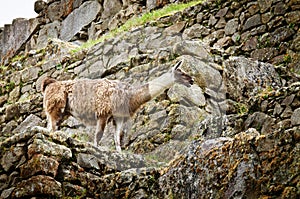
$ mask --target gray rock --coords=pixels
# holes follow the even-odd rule
[[[287,106],[284,110],[281,115],[281,118],[290,118],[292,116],[293,112],[292,108],[289,106]]]
[[[269,8],[270,10],[270,8],[272,4],[272,0],[258,0],[258,4],[260,8],[261,13],[263,13],[267,11]]]
[[[70,41],[73,37],[76,34],[85,26],[89,24],[95,19],[99,12],[101,8],[101,5],[96,1],[88,1],[83,4],[77,9],[74,10],[62,23],[62,25],[60,33],[60,39],[64,40],[65,41]]]
[[[9,198],[12,192],[14,191],[15,187],[11,187],[11,188],[6,189],[2,191],[1,196],[1,198]]]
[[[216,18],[220,18],[224,17],[227,13],[229,9],[230,8],[226,7],[221,9],[220,9],[215,16]]]
[[[281,28],[277,28],[274,32],[271,33],[269,40],[270,38],[270,44],[275,45],[279,43],[284,41],[290,37],[294,34],[294,30],[290,28],[286,27],[279,27]]]
[[[41,49],[46,47],[48,43],[48,39],[51,38],[58,38],[59,33],[60,29],[60,25],[61,25],[59,21],[55,21],[49,24],[46,24],[39,32],[39,37],[38,35],[36,47],[37,49]]]
[[[214,27],[217,29],[223,29],[225,27],[226,23],[225,17],[224,19],[223,17],[219,19],[217,23]]]
[[[55,2],[51,4],[47,7],[47,18],[52,22],[56,21],[56,20],[60,21],[63,15],[63,8],[61,6],[61,2]]]
[[[34,11],[38,14],[44,10],[45,8],[46,10],[47,3],[45,1],[41,0],[37,0],[34,4]]]
[[[197,14],[196,19],[197,19],[197,23],[202,23],[203,19],[203,13],[201,12]]]
[[[287,8],[286,3],[282,2],[278,2],[277,4],[273,6],[274,10],[275,11],[273,11],[275,15],[282,15],[286,13]]]
[[[207,64],[206,60],[202,61],[202,59],[199,59],[195,57],[185,56],[183,57],[187,60],[187,64],[189,67],[187,71],[194,77],[195,84],[196,84],[203,89],[210,89],[216,91],[214,92],[218,92],[221,87],[223,83],[223,80],[221,75],[219,71],[213,67]]]
[[[69,159],[72,157],[72,153],[71,149],[66,147],[66,146],[54,143],[54,142],[47,140],[43,134],[39,133],[37,133],[33,138],[33,139],[32,143],[28,146],[28,157],[31,158],[36,154],[38,153],[39,154],[49,155],[54,157],[59,161],[62,159],[68,160]]]
[[[281,114],[283,110],[283,106],[282,108],[279,103],[276,103],[274,108],[273,115],[277,115],[277,116]]]
[[[104,0],[103,7],[104,10],[103,10],[101,18],[104,19],[106,19],[110,17],[115,15],[117,13],[122,9],[122,5],[120,1],[118,0]]]
[[[6,102],[8,98],[8,95],[3,95],[1,96],[0,97],[0,107],[2,107]]]
[[[265,13],[263,13],[261,17],[262,17],[262,23],[264,23],[264,24],[269,22],[273,16],[273,13],[269,12]]]
[[[228,35],[232,35],[237,32],[238,28],[238,19],[234,18],[234,19],[229,20],[226,25],[224,29],[225,30],[225,34]]]
[[[20,133],[24,132],[30,128],[34,126],[43,126],[43,124],[42,119],[37,116],[33,114],[31,114],[22,122],[21,122],[16,129],[14,129],[13,133],[16,134],[16,133]]]
[[[274,128],[275,123],[275,119],[264,113],[260,112],[255,112],[246,119],[244,126],[245,124],[245,129],[254,128],[262,134],[268,134],[272,133],[275,129]]]
[[[6,134],[11,135],[11,133],[13,130],[14,129],[18,126],[18,123],[16,121],[12,120],[12,121],[7,122],[3,128],[2,131],[2,133]]]
[[[186,24],[186,22],[180,22],[176,23],[168,27],[164,30],[164,34],[165,33],[168,35],[177,34],[181,32],[184,28]]]
[[[13,21],[12,25],[8,25],[4,27],[4,29],[2,33],[2,47],[0,51],[0,58],[5,57],[5,58],[2,62],[13,56],[28,40],[31,36],[31,35],[35,33],[39,27],[39,20],[37,19],[31,19],[27,20],[25,19],[20,18],[13,20]]]
[[[201,38],[205,36],[209,35],[210,31],[209,29],[204,26],[203,26],[199,24],[196,24],[191,27],[184,30],[183,35],[183,39],[188,39]]]
[[[292,104],[295,98],[295,94],[294,94],[287,96],[281,103],[281,105],[288,106]]]
[[[37,174],[40,173],[54,177],[56,177],[58,170],[59,162],[56,160],[52,158],[39,154],[38,154],[34,156],[24,164],[20,166],[20,176],[23,178],[27,178]]]
[[[21,94],[23,94],[29,92],[33,93],[33,90],[31,89],[33,89],[31,84],[26,84],[28,85],[24,85],[21,89]]]
[[[291,117],[291,124],[294,125],[300,125],[300,108],[297,108],[293,113]]]
[[[242,48],[244,51],[250,51],[256,49],[257,49],[258,41],[257,37],[251,37],[251,38],[247,40]]]
[[[195,56],[201,59],[201,58],[205,60],[211,58],[211,56],[210,56],[207,48],[206,45],[201,42],[197,41],[184,40],[179,42],[174,45],[173,50],[174,54],[182,55],[186,55]]]
[[[152,10],[157,7],[157,2],[159,1],[153,0],[147,0],[146,3],[146,7],[148,10]]]
[[[265,48],[257,49],[251,52],[251,58],[258,59],[256,60],[262,61],[266,61],[270,60],[278,55],[279,52],[278,51],[275,47],[270,47],[272,48]]]
[[[231,37],[227,36],[228,37],[224,37],[218,40],[213,46],[213,48],[218,49],[223,49],[231,45],[232,44],[232,40]]]
[[[234,99],[238,101],[243,100],[248,100],[252,96],[256,95],[260,91],[270,87],[276,88],[281,86],[281,81],[279,76],[275,70],[274,66],[270,64],[260,62],[245,58],[239,57],[230,57],[229,60],[224,62],[224,67],[225,69],[223,75],[227,90],[228,94]]]
[[[293,11],[285,14],[285,18],[289,24],[296,23],[298,22],[299,24],[299,20],[300,12],[299,10],[295,10],[297,11]]]
[[[251,28],[255,27],[259,25],[261,25],[261,15],[259,14],[255,14],[257,15],[252,16],[246,20],[245,25],[244,23],[243,30],[245,31]]]
[[[209,19],[209,23],[207,24],[211,27],[214,26],[217,22],[218,20],[214,17],[216,16],[211,15]]]
[[[46,195],[50,197],[52,196],[53,197],[58,198],[62,197],[62,190],[61,183],[57,181],[53,178],[49,176],[39,175],[37,175],[25,180],[21,181],[13,192],[11,197],[18,198],[23,198],[28,197],[34,195],[42,195],[40,194]]]
[[[97,158],[94,156],[93,155],[80,153],[81,154],[78,154],[77,158],[77,162],[81,167],[90,169],[94,168],[95,169],[100,169]]]
[[[1,165],[5,171],[9,171],[11,168],[16,166],[17,165],[17,161],[21,159],[21,156],[23,156],[25,152],[22,147],[14,147],[10,150],[6,150],[3,154],[3,155],[1,159]]]
[[[68,196],[74,198],[79,197],[77,196],[84,197],[86,196],[86,189],[84,187],[77,185],[72,184],[68,182],[63,182],[64,192],[68,193]]]
[[[39,73],[41,70],[41,68],[37,67],[31,67],[27,68],[22,71],[21,78],[22,82],[28,82],[28,83],[32,81],[36,81],[38,79]]]
[[[193,106],[201,107],[205,106],[206,103],[204,95],[200,87],[194,85],[189,88],[186,87],[182,85],[175,84],[168,92],[168,96],[172,102],[178,102],[182,103],[186,105]]]
[[[9,96],[8,101],[13,102],[15,102],[19,99],[20,95],[20,87],[18,86],[14,88],[9,94]]]
[[[11,104],[7,106],[5,110],[5,119],[8,121],[16,117],[20,116],[20,108],[18,104]]]

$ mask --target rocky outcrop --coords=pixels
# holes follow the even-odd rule
[[[92,21],[96,18],[101,8],[101,5],[96,1],[89,1],[91,2],[86,2],[73,12],[68,15],[63,21],[61,25],[60,38],[61,39],[65,41],[68,41],[72,39],[74,35],[75,35],[85,26],[86,26]]]
[[[300,194],[299,181],[299,142],[300,122],[298,57],[299,23],[299,1],[289,0],[284,2],[272,0],[264,1],[207,1],[135,28],[79,51],[78,42],[95,38],[123,23],[133,15],[163,6],[170,1],[72,1],[68,0],[43,2],[39,0],[34,7],[39,14],[38,23],[20,42],[10,55],[2,59],[0,87],[0,188],[1,198],[53,197],[58,198],[74,197],[83,198],[298,198]],[[72,117],[63,122],[61,131],[51,132],[43,128],[46,124],[45,115],[42,109],[41,81],[46,75],[61,80],[80,78],[102,78],[117,79],[138,86],[166,72],[177,60],[185,60],[182,69],[195,78],[194,85],[189,88],[176,84],[158,97],[144,105],[128,123],[130,131],[124,135],[123,143],[124,153],[114,152],[113,127],[110,122],[98,148],[89,143],[94,131],[93,127],[84,127]],[[5,31],[14,25],[5,27],[0,37],[9,38]],[[10,52],[11,48],[2,42],[3,51]],[[92,12],[83,14],[85,9]],[[8,58],[17,54],[13,59]],[[71,23],[77,24],[69,27]]]
[[[297,198],[299,195],[299,156],[294,154],[299,153],[299,127],[294,120],[299,108],[299,100],[294,97],[299,94],[299,84],[294,84],[289,87],[285,87],[278,90],[267,91],[259,97],[249,111],[253,113],[246,116],[245,120],[243,115],[235,119],[243,122],[244,132],[239,133],[232,137],[221,137],[194,142],[190,145],[187,153],[176,159],[159,179],[159,184],[162,191],[162,198],[174,197],[195,198],[255,198],[264,197]],[[228,128],[236,128],[236,126],[228,124]]]
[[[102,186],[109,186],[108,181],[114,173],[125,170],[129,172],[132,167],[134,171],[143,173],[140,178],[142,182],[143,175],[157,173],[148,169],[141,169],[139,172],[139,168],[145,167],[145,161],[142,156],[132,154],[122,154],[103,148],[96,148],[83,142],[79,142],[71,138],[62,132],[49,133],[46,129],[40,128],[32,128],[13,136],[1,143],[1,163],[2,169],[6,172],[1,174],[1,180],[2,198],[20,198],[37,195],[44,195],[49,197],[76,196],[83,196],[96,197],[100,192],[99,182],[103,181],[108,183]],[[121,178],[118,183],[125,183],[126,179]],[[104,196],[110,194],[100,193]],[[10,148],[15,145],[19,145],[12,148]],[[19,172],[14,171],[19,169]]]
[[[7,64],[9,59],[16,55],[21,51],[28,52],[33,49],[40,49],[45,47],[49,38],[59,38],[65,41],[70,41],[81,40],[86,41],[89,39],[96,39],[108,31],[116,28],[123,24],[130,18],[133,16],[137,16],[144,12],[162,7],[171,1],[135,1],[103,0],[90,0],[86,1],[80,0],[53,0],[45,2],[44,0],[37,0],[34,6],[34,10],[40,15],[35,19],[15,19],[12,24],[5,25],[0,34],[0,46],[2,46],[0,54],[1,63]]]
[[[32,19],[28,20],[20,18],[18,18],[13,21],[12,25],[7,25],[5,26],[1,36],[1,52],[0,57],[2,61],[0,62],[4,63],[5,60],[7,60],[15,55],[25,48],[26,44],[30,39],[37,31],[40,25],[38,21],[38,19]]]

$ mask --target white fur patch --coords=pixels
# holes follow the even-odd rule
[[[153,80],[148,83],[149,87],[149,93],[151,96],[152,99],[161,93],[166,89],[171,87],[174,83],[174,79],[172,75],[173,74],[167,73]]]

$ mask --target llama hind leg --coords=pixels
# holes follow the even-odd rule
[[[98,119],[96,129],[94,140],[94,145],[97,146],[103,135],[106,124],[106,118],[100,118],[102,119]]]

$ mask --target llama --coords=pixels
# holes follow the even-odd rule
[[[179,83],[189,87],[193,84],[193,80],[194,79],[178,68],[182,65],[182,61],[179,61],[170,71],[155,79],[138,87],[131,86],[130,84],[115,80],[109,80],[105,78],[101,79],[83,79],[60,81],[47,77],[42,81],[41,88],[44,97],[43,102],[44,109],[48,120],[48,128],[53,131],[57,130],[61,122],[69,116],[72,116],[84,123],[82,124],[96,126],[96,130],[94,140],[94,145],[97,146],[103,135],[106,124],[113,118],[115,129],[114,138],[116,149],[117,151],[121,152],[120,139],[124,123],[137,111],[139,107],[154,98],[165,90],[169,88],[175,83]]]

